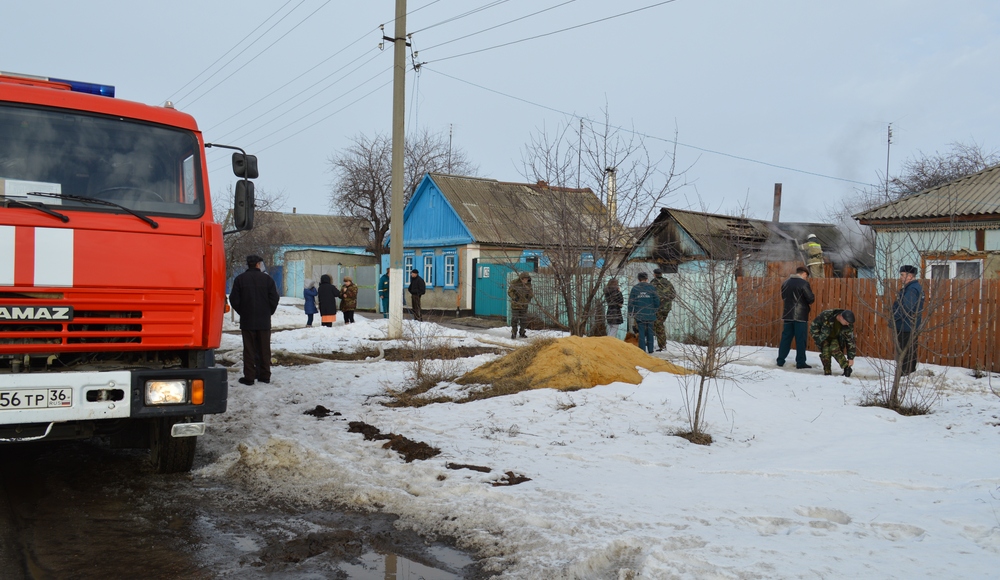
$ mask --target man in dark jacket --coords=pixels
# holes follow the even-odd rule
[[[799,266],[795,273],[782,283],[781,294],[784,304],[782,319],[784,323],[778,351],[777,363],[779,367],[784,365],[786,358],[790,351],[793,337],[796,344],[796,369],[813,368],[806,363],[806,352],[808,324],[810,305],[814,302],[815,298],[808,281],[809,275],[809,270],[803,266]]]
[[[411,306],[413,314],[413,320],[422,321],[421,300],[421,296],[425,294],[426,290],[425,281],[419,275],[416,269],[410,270],[410,282],[408,290],[411,295]]]
[[[811,326],[810,331],[814,341],[820,350],[820,358],[823,365],[824,375],[832,375],[831,358],[835,358],[843,371],[843,376],[851,377],[856,351],[856,343],[853,330],[855,315],[851,310],[841,309],[830,309],[822,312],[815,318]]]
[[[648,276],[645,272],[640,272],[637,277],[639,282],[631,289],[627,308],[629,316],[634,318],[638,336],[639,348],[649,353],[654,351],[654,338],[653,327],[660,304],[660,300],[654,286],[647,282]]]
[[[271,317],[279,304],[279,296],[274,280],[259,269],[263,259],[256,255],[249,255],[247,259],[248,269],[234,279],[229,299],[231,306],[240,315],[240,325],[243,343],[243,356],[244,376],[237,380],[242,384],[251,385],[257,380],[269,384],[271,373],[270,369],[271,353],[270,345]]]
[[[892,319],[889,324],[896,334],[896,345],[897,363],[901,366],[901,375],[908,375],[916,370],[917,343],[913,342],[914,334],[919,330],[922,320],[922,313],[924,305],[924,296],[921,285],[916,278],[918,272],[917,268],[911,265],[905,265],[900,268],[900,278],[901,288],[898,293],[897,299],[892,306]]]
[[[510,300],[511,310],[511,338],[514,339],[518,336],[518,329],[520,325],[520,337],[526,338],[526,327],[527,311],[530,303],[534,296],[533,289],[531,285],[531,278],[529,272],[520,272],[517,278],[510,282],[508,288],[508,296]]]

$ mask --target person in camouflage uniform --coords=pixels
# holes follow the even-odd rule
[[[523,271],[519,273],[518,277],[511,281],[508,287],[508,296],[510,300],[511,314],[511,338],[514,339],[518,337],[525,338],[526,334],[527,313],[529,305],[534,296],[533,289],[531,285],[531,278],[528,272]],[[520,332],[518,335],[518,329],[520,325]]]
[[[823,365],[824,375],[832,375],[831,359],[836,359],[839,365],[843,370],[843,376],[851,377],[856,351],[856,345],[853,328],[855,317],[851,310],[839,309],[829,309],[818,314],[812,323],[810,331],[814,341],[820,350],[820,358]]]
[[[672,302],[676,296],[675,289],[671,282],[663,277],[663,273],[661,269],[657,268],[653,270],[654,276],[652,283],[655,288],[660,301],[660,305],[656,314],[656,319],[653,326],[654,332],[658,346],[658,351],[663,351],[666,343],[665,320],[671,310]]]

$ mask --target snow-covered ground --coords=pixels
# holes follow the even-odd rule
[[[907,418],[885,409],[857,406],[863,382],[876,376],[866,361],[859,360],[854,377],[823,377],[816,353],[810,353],[811,370],[774,367],[774,349],[754,349],[732,370],[739,377],[713,392],[709,413],[712,446],[697,446],[671,434],[686,427],[678,376],[644,371],[641,385],[618,383],[575,392],[540,390],[464,404],[434,404],[419,408],[387,408],[378,403],[386,387],[401,387],[410,368],[401,362],[335,362],[274,369],[271,385],[242,386],[231,372],[229,412],[212,418],[200,449],[211,460],[195,476],[233,480],[260,493],[321,505],[333,503],[400,514],[400,522],[423,533],[452,535],[505,578],[994,578],[1000,576],[1000,401],[984,379],[973,379],[969,370],[921,365],[920,373],[947,373],[940,400],[930,415]],[[272,348],[302,353],[349,351],[386,342],[386,321],[360,314],[354,326],[304,328],[305,315],[285,298],[273,320],[276,327],[297,327],[272,334]],[[359,421],[442,449],[441,456],[405,464],[398,454],[347,430],[347,421]],[[511,343],[508,328],[466,331],[406,321],[407,333],[418,341],[447,340],[454,344]],[[490,486],[509,471],[532,479],[515,486]],[[320,419],[302,413],[318,404],[343,414]],[[448,462],[491,467],[492,473],[445,469]],[[495,357],[484,355],[458,362],[468,370]],[[240,349],[239,335],[224,335],[222,349]]]

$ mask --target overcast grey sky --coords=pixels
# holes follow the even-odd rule
[[[886,168],[886,125],[893,123],[890,174],[909,156],[943,150],[953,141],[977,142],[992,150],[1000,147],[1000,3],[995,0],[842,0],[834,3],[793,0],[677,0],[616,18],[500,48],[473,52],[661,3],[656,0],[408,0],[408,24],[423,72],[407,75],[407,129],[454,130],[454,145],[464,148],[483,176],[521,182],[521,150],[535,129],[579,122],[572,115],[599,120],[606,104],[615,123],[643,133],[653,154],[668,151],[677,127],[678,166],[692,166],[671,206],[725,212],[747,202],[756,217],[770,217],[774,182],[784,183],[783,221],[820,221],[825,207],[865,184],[879,182]],[[260,188],[285,191],[287,211],[327,214],[331,176],[327,159],[358,133],[390,132],[392,47],[379,52],[380,24],[392,35],[395,0],[355,2],[316,0],[217,2],[178,0],[171,2],[35,0],[3,3],[0,70],[112,84],[120,98],[161,105],[168,98],[196,117],[207,141],[239,145],[260,156]],[[233,181],[225,152],[209,151],[212,188],[218,196]],[[551,10],[486,32],[472,33],[554,6]]]

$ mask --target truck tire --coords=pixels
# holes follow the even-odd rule
[[[197,437],[172,437],[170,433],[173,425],[182,419],[175,417],[152,419],[150,423],[150,457],[153,469],[156,473],[163,474],[188,472],[192,468],[196,447]]]

